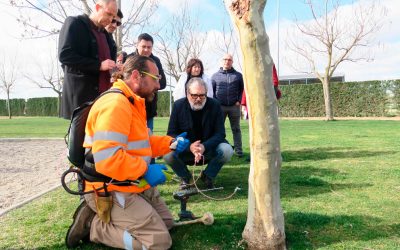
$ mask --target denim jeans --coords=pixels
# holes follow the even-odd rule
[[[229,119],[231,128],[233,136],[235,153],[238,155],[242,155],[243,154],[242,145],[242,138],[240,124],[241,117],[240,116],[240,106],[232,105],[234,106],[221,106],[223,113],[223,118],[225,123],[226,117],[230,118]]]
[[[227,143],[220,143],[215,150],[209,151],[204,154],[205,162],[209,162],[206,168],[203,172],[206,176],[212,179],[216,177],[223,165],[227,162],[229,162],[233,154],[233,150],[231,146]],[[192,176],[187,167],[187,164],[194,165],[194,155],[189,151],[185,151],[179,154],[175,152],[172,152],[164,156],[164,160],[174,171],[180,178],[190,179]],[[202,165],[202,161],[197,164]]]

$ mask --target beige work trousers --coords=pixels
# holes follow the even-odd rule
[[[146,249],[150,250],[155,249],[165,250],[170,248],[172,244],[172,240],[169,233],[168,229],[172,228],[174,221],[173,217],[166,205],[164,201],[160,196],[159,192],[156,188],[152,188],[141,194],[130,193],[112,192],[113,200],[113,206],[111,212],[111,221],[107,224],[100,220],[96,214],[91,224],[90,235],[90,241],[97,243],[101,243],[115,248],[141,250]],[[95,194],[88,194],[84,197],[92,210],[96,211]]]

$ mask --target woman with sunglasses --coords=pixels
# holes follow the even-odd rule
[[[186,72],[182,74],[174,89],[173,94],[174,101],[186,97],[186,85],[190,79],[194,77],[198,77],[202,78],[205,83],[206,83],[208,91],[207,92],[207,96],[211,98],[213,98],[213,90],[210,78],[206,75],[204,73],[204,69],[203,64],[201,60],[196,58],[193,58],[188,61],[186,69]]]

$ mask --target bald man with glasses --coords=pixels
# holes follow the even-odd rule
[[[97,96],[111,87],[110,78],[110,70],[116,67],[116,47],[113,42],[112,38],[105,29],[117,16],[118,9],[116,0],[97,0],[93,11],[89,16],[85,14],[77,16],[73,16],[67,17],[61,29],[59,37],[58,55],[64,74],[64,79],[61,108],[63,118],[70,119],[74,109],[86,102],[94,100]]]
[[[242,138],[240,124],[241,115],[240,114],[240,105],[244,88],[244,84],[242,74],[233,68],[233,57],[229,54],[225,54],[222,60],[222,66],[219,71],[212,76],[211,80],[213,87],[214,96],[221,104],[223,115],[224,122],[228,116],[230,123],[233,136],[235,153],[239,157],[243,157],[242,142]]]

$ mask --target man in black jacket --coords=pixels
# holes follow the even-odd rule
[[[159,81],[160,87],[159,91],[166,87],[166,78],[162,66],[160,59],[152,54],[152,52],[154,41],[152,36],[146,33],[143,33],[138,36],[137,47],[136,51],[127,56],[128,57],[136,55],[146,56],[152,58],[155,62],[158,68],[161,78]],[[156,94],[152,102],[146,102],[147,125],[149,129],[153,130],[153,126],[154,118],[157,114],[157,96]]]
[[[207,188],[213,188],[213,182],[223,165],[230,160],[233,153],[232,148],[225,139],[225,130],[221,107],[218,101],[212,98],[207,97],[207,87],[204,81],[200,78],[194,77],[187,82],[186,93],[186,98],[181,98],[174,103],[169,123],[167,135],[176,136],[187,131],[187,138],[191,143],[189,148],[179,154],[175,152],[164,156],[165,161],[182,180],[181,188],[189,187],[192,176],[187,167],[187,164],[202,164],[208,161],[208,165],[201,175],[201,179],[205,184]]]
[[[223,65],[218,72],[213,75],[211,79],[215,98],[220,101],[223,114],[223,120],[225,121],[226,117],[228,116],[230,123],[233,136],[235,153],[239,157],[243,157],[242,144],[242,139],[240,125],[240,105],[244,88],[244,84],[242,74],[238,72],[232,67],[233,63],[233,58],[231,54],[226,54],[223,58]]]
[[[111,86],[110,79],[110,70],[115,67],[116,48],[112,46],[112,39],[108,34],[104,27],[111,23],[117,12],[118,8],[115,0],[98,0],[93,11],[90,16],[84,15],[68,17],[62,27],[59,37],[58,55],[64,72],[64,79],[61,108],[62,112],[62,117],[66,119],[71,119],[72,112],[75,108],[88,101],[94,100],[98,95],[106,90]]]

